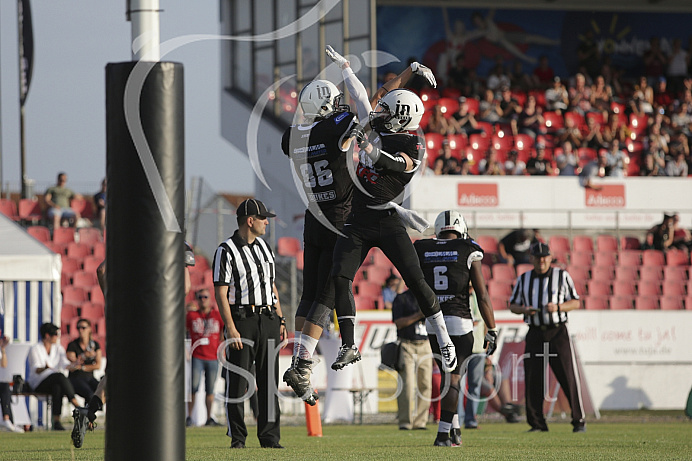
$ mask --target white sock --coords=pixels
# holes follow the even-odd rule
[[[440,419],[438,427],[438,432],[449,434],[450,430],[452,426],[452,423],[441,421]]]
[[[459,416],[458,414],[455,414],[452,421],[452,427],[455,429],[460,429]]]
[[[431,325],[437,338],[438,344],[441,347],[448,344],[452,342],[447,330],[447,328],[443,317],[443,313],[440,311],[427,318]]]
[[[293,357],[298,357],[299,352],[300,348],[302,333],[301,331],[296,331],[294,336],[293,351]]]
[[[312,359],[315,350],[319,340],[312,337],[308,335],[301,335],[301,344],[299,348],[299,352],[298,357],[302,359]]]

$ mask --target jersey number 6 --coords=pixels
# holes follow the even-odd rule
[[[448,281],[448,277],[445,275],[447,271],[447,266],[435,266],[433,269],[434,283],[434,287],[435,291],[445,291],[449,288]]]
[[[329,162],[326,160],[319,160],[313,164],[305,163],[299,166],[303,177],[303,181],[306,188],[308,187],[313,188],[317,186],[327,186],[333,184],[333,176],[332,171],[328,168]]]

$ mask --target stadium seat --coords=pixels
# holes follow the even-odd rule
[[[201,271],[195,269],[195,266],[192,266],[189,271],[190,281],[191,286],[196,286],[203,285],[204,283],[204,273]],[[94,277],[96,275],[93,271],[90,273],[94,273]],[[89,286],[93,286],[93,284]]]
[[[468,137],[464,134],[451,134],[446,136],[448,140],[453,154],[456,158],[460,159],[462,150],[468,145]]]
[[[522,264],[518,264],[515,269],[516,269],[517,276],[518,276],[528,271],[533,269],[533,264],[523,263]]]
[[[618,259],[619,265],[624,266],[640,266],[642,259],[642,251],[638,250],[625,250],[619,252]]]
[[[385,281],[392,275],[390,267],[384,267],[373,265],[366,267],[364,274],[367,281],[378,284],[380,287],[384,285]]]
[[[100,303],[105,305],[105,299],[102,291],[101,290],[100,286],[93,286],[89,292],[89,300],[93,303]],[[194,295],[193,290],[189,292]]]
[[[572,247],[573,251],[586,252],[594,253],[594,248],[593,240],[590,236],[582,235],[575,235],[572,240]]]
[[[51,242],[51,238],[49,229],[45,226],[39,225],[35,225],[27,227],[27,233],[36,239],[43,243]]]
[[[593,263],[593,253],[584,251],[573,251],[570,255],[570,264],[574,265],[583,266],[591,266]]]
[[[688,280],[687,268],[683,266],[666,266],[663,268],[664,274],[664,279],[671,281],[684,281]]]
[[[479,105],[480,103],[478,99],[472,98],[468,97],[470,98],[466,98],[466,103],[468,107],[468,111],[474,115],[474,116],[478,114],[479,112]]]
[[[491,137],[494,132],[494,127],[491,123],[483,121],[478,121],[477,124],[477,129],[479,129],[483,131],[484,135],[489,137],[490,135]]]
[[[96,270],[103,260],[92,255],[88,256],[83,259],[83,270],[87,272],[94,272],[94,274]]]
[[[573,280],[582,280],[587,281],[591,279],[590,266],[585,266],[572,264],[567,266],[567,272],[569,273]]]
[[[458,111],[459,107],[459,100],[454,98],[444,97],[437,100],[437,103],[440,107],[441,111],[445,118],[450,118]]]
[[[508,304],[509,300],[507,296],[494,296],[490,298],[492,309],[495,310],[507,310],[508,308]]]
[[[640,280],[656,281],[660,283],[660,281],[664,279],[663,266],[653,265],[647,266],[641,266],[639,270],[639,274]]]
[[[80,243],[72,242],[67,244],[67,256],[70,257],[82,260],[87,256],[91,255],[92,249],[91,245],[84,243]]]
[[[638,136],[645,133],[648,128],[648,116],[645,114],[639,114],[631,113],[628,127],[632,133]]]
[[[487,281],[491,279],[492,278],[492,274],[490,265],[486,264],[482,264],[481,267],[483,276],[485,281]]]
[[[354,299],[356,310],[373,310],[377,308],[377,302],[378,298],[370,296],[354,295]]]
[[[474,151],[479,152],[486,152],[490,145],[490,137],[478,134],[473,134],[469,136],[469,145]],[[479,162],[482,157],[482,156],[478,158]]]
[[[508,280],[514,282],[516,278],[516,274],[514,266],[510,264],[499,263],[492,266],[492,278],[495,280]]]
[[[103,303],[87,301],[82,304],[81,312],[83,317],[91,319],[96,319],[105,317],[105,307]]]
[[[637,296],[635,299],[635,310],[655,310],[659,308],[658,301],[658,296],[648,296]]]
[[[602,234],[597,236],[596,241],[596,247],[599,252],[607,251],[608,252],[618,252],[618,243],[617,238],[611,235]]]
[[[640,242],[637,237],[629,236],[624,236],[620,238],[620,242],[621,250],[640,250]]]
[[[584,116],[577,112],[569,111],[564,113],[565,123],[569,120],[573,122],[573,126],[582,130],[586,124]]]
[[[296,269],[302,271],[304,267],[304,251],[302,250],[297,253],[295,258],[296,260]]]
[[[82,218],[89,219],[94,219],[94,207],[92,201],[89,199],[83,197],[81,198],[73,198],[70,202],[70,207],[78,213]]]
[[[19,221],[19,216],[18,212],[17,205],[13,200],[9,199],[0,199],[0,212],[10,219],[14,221]]]
[[[570,253],[569,250],[555,250],[551,248],[551,252],[553,256],[553,263],[556,264],[560,264],[565,266],[567,265],[569,261],[569,257]]]
[[[660,310],[679,310],[684,309],[683,298],[680,296],[674,296],[664,295],[659,298]]]
[[[93,245],[93,256],[101,259],[101,261],[105,259],[106,256],[105,243],[98,243],[98,242]],[[200,259],[196,257],[196,266],[200,264],[199,260]]]
[[[514,138],[514,148],[518,151],[522,152],[523,151],[530,151],[534,146],[534,141],[532,137],[526,134],[519,133]]]
[[[93,227],[88,227],[86,228],[79,228],[77,231],[77,236],[79,243],[91,244],[92,245],[97,242],[103,242],[103,237],[102,237],[100,229]]]
[[[633,282],[637,281],[639,279],[638,268],[637,266],[624,266],[618,265],[615,269],[615,280],[621,280]]]
[[[660,281],[648,280],[643,279],[638,282],[637,287],[637,291],[638,295],[643,296],[660,296],[662,293],[661,289],[661,285]]]
[[[487,235],[481,235],[473,239],[485,252],[498,253],[498,241],[495,237]]]
[[[488,281],[488,292],[491,297],[509,297],[511,294],[513,286],[511,281],[492,279]]]
[[[609,281],[591,279],[587,283],[588,296],[610,296],[611,292],[611,285]]]
[[[425,133],[426,149],[429,155],[428,158],[428,164],[431,168],[436,158],[440,155],[440,152],[442,148],[442,143],[445,138],[445,136],[439,133]]]
[[[569,252],[571,248],[570,247],[570,243],[568,238],[564,236],[558,235],[551,235],[548,240],[548,244],[552,252],[559,251],[565,251]]]
[[[31,222],[35,223],[41,220],[43,215],[40,204],[38,200],[25,198],[27,199],[20,199],[18,206],[18,214],[20,218],[23,222]]]
[[[581,296],[583,296],[587,294],[587,286],[588,280],[575,279],[577,280],[573,280],[577,293]]]
[[[301,243],[299,239],[294,237],[285,236],[279,238],[277,244],[277,250],[278,254],[282,256],[295,257],[297,253],[301,250]]]
[[[615,266],[617,262],[617,253],[612,251],[598,251],[594,256],[594,265],[605,266]]]
[[[665,256],[662,251],[656,250],[650,249],[652,250],[644,250],[642,253],[642,265],[654,265],[661,266],[665,265]]]
[[[439,93],[437,89],[429,88],[424,88],[419,93],[420,97],[423,102],[430,101],[435,101],[439,99]]]
[[[105,338],[106,332],[106,318],[102,317],[92,321],[93,326],[93,330],[95,331],[97,336]],[[98,342],[100,346],[106,342],[102,340]],[[102,354],[104,353],[102,350]]]
[[[684,306],[686,310],[692,310],[692,294],[689,294],[685,297],[684,302]]]
[[[456,88],[448,87],[442,89],[442,94],[441,92],[442,97],[449,98],[457,99],[457,100],[463,95],[461,90]]]
[[[375,298],[382,294],[382,285],[372,282],[366,280],[358,283],[354,290],[358,295],[363,296],[367,296]]]
[[[633,282],[624,281],[620,280],[615,280],[612,284],[613,291],[613,295],[619,295],[632,296],[636,295],[636,284]]]
[[[596,265],[591,267],[591,277],[598,280],[611,281],[615,278],[615,266],[611,265],[604,266],[602,265]]]
[[[68,257],[69,256],[61,256],[62,268],[62,273],[68,274],[71,279],[74,274],[82,269],[80,259]]]
[[[607,310],[609,307],[608,300],[608,296],[586,296],[583,303],[584,309],[589,310]]]
[[[548,132],[554,132],[560,129],[564,128],[564,121],[563,116],[555,112],[547,111],[543,113],[545,127]]]
[[[665,295],[675,296],[682,297],[686,295],[686,284],[682,281],[678,281],[664,280],[662,284],[662,294]]]
[[[65,286],[62,291],[63,298],[63,302],[71,303],[79,305],[88,300],[87,292],[83,288],[71,286]]]
[[[382,251],[378,248],[374,248],[371,250],[372,258],[372,264],[380,267],[384,267],[390,270],[393,266],[393,264]],[[376,249],[378,251],[372,251]]]
[[[75,228],[71,227],[58,227],[53,229],[53,239],[52,239],[54,243],[62,243],[66,244],[70,243],[75,242]]]
[[[513,137],[504,134],[501,136],[497,134],[494,134],[491,139],[491,144],[497,151],[505,153],[511,150],[514,146],[514,141]]]
[[[669,266],[688,266],[690,263],[690,259],[687,251],[678,249],[671,249],[666,252],[666,264]]]
[[[633,309],[634,305],[634,295],[614,295],[609,298],[609,305],[611,310],[624,310]]]
[[[61,243],[57,243],[50,241],[52,242],[48,242],[44,243],[45,245],[55,253],[62,255],[66,255],[67,244]]]

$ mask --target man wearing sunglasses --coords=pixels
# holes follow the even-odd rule
[[[191,339],[192,363],[192,376],[191,399],[188,403],[188,416],[186,420],[186,426],[192,426],[193,422],[191,417],[195,402],[195,396],[199,388],[202,374],[204,374],[205,383],[207,418],[205,426],[219,426],[212,416],[212,407],[214,399],[214,389],[218,372],[217,350],[220,342],[223,329],[223,321],[219,312],[212,304],[209,290],[205,287],[196,292],[196,298],[199,309],[195,311],[189,311],[186,316],[186,327]]]

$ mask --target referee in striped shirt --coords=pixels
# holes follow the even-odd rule
[[[567,312],[579,308],[580,302],[572,278],[566,270],[551,266],[552,256],[548,245],[539,242],[532,245],[530,252],[534,269],[526,272],[518,277],[510,299],[510,310],[516,314],[522,314],[529,327],[525,340],[525,390],[527,421],[531,428],[528,432],[547,432],[548,428],[543,412],[543,404],[544,396],[549,396],[549,389],[544,388],[544,373],[546,361],[548,362],[571,406],[573,432],[586,432],[578,369],[567,326]]]
[[[235,370],[224,367],[223,372],[226,384],[227,435],[232,438],[231,448],[245,448],[247,429],[244,423],[244,401],[254,390],[255,385],[250,370],[255,364],[258,401],[257,436],[263,448],[283,448],[280,444],[280,415],[277,390],[278,382],[278,347],[286,335],[285,319],[282,313],[275,284],[275,260],[271,248],[259,237],[265,234],[268,218],[274,216],[260,200],[248,199],[239,205],[237,211],[238,230],[228,239],[220,244],[215,253],[212,267],[216,300],[225,325],[226,357]]]

